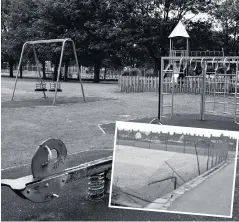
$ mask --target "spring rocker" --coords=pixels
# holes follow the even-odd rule
[[[58,197],[65,184],[88,177],[88,189],[87,191],[89,199],[94,200],[99,200],[103,198],[105,194],[109,192],[112,163],[112,156],[92,161],[70,168],[65,169],[67,153],[67,149],[64,143],[58,139],[49,139],[41,143],[33,156],[31,164],[31,170],[32,174],[27,176],[16,179],[1,179],[1,186],[5,186],[8,187],[20,197],[36,203],[48,202]],[[57,157],[53,159],[53,150],[57,152]]]

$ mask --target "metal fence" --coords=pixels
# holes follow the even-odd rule
[[[107,69],[106,72],[102,70],[100,72],[100,79],[103,80],[117,80],[121,75],[123,70]],[[30,65],[32,64],[23,66],[22,71],[22,77],[36,78],[38,76],[37,72],[37,68],[36,65]],[[81,67],[80,71],[82,79],[93,79],[94,77],[94,70],[87,67]],[[78,77],[77,67],[75,66],[70,66],[68,67],[68,71],[67,78],[70,79],[77,79]],[[52,78],[54,72],[52,67],[46,67],[45,70],[46,78]],[[1,71],[1,76],[9,76],[9,68],[5,65],[3,65]],[[15,66],[13,70],[13,75],[15,76],[17,72],[17,67]],[[62,76],[61,74],[62,79],[64,74],[65,69],[63,66],[61,69]],[[41,74],[43,71],[43,69],[41,64],[40,68]]]

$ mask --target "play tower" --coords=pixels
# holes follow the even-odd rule
[[[182,57],[189,56],[189,39],[190,37],[185,27],[181,21],[179,21],[177,25],[174,29],[169,36],[170,42],[170,47],[169,56],[172,57]],[[174,40],[177,36],[178,37],[186,38],[186,47],[183,51],[182,49],[178,50],[174,48]]]

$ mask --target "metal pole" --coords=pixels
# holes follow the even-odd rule
[[[57,82],[55,86],[55,93],[53,103],[52,105],[54,106],[55,105],[57,92],[59,79],[60,77],[61,68],[63,56],[65,43],[67,40],[64,40],[62,45],[62,49],[61,52],[59,65],[58,69]]]
[[[37,68],[37,70],[40,80],[41,85],[43,81],[42,80],[39,68],[39,61],[36,53],[35,46],[33,43],[32,47],[33,45],[33,50],[36,64]],[[44,98],[46,98],[45,91],[43,91]]]
[[[235,81],[235,111],[234,122],[237,124],[239,124],[239,122],[237,122],[237,117],[239,110],[236,108],[239,106],[238,99],[239,99],[237,89],[238,91],[238,86],[239,70],[239,58],[236,63],[236,68],[235,72],[236,76]]]
[[[187,37],[187,56],[189,56],[189,41]]]
[[[71,39],[72,42],[74,54],[76,62],[76,64],[78,68],[78,74],[81,86],[83,98],[86,103],[85,95],[84,92],[83,85],[81,77],[80,68],[77,56],[75,45],[73,41]]]
[[[205,120],[205,91],[206,75],[206,68],[207,67],[203,68],[202,69],[202,75],[203,73],[202,80],[202,86],[201,101],[201,120]],[[206,63],[205,65],[206,66]]]
[[[15,82],[12,96],[11,101],[13,100],[14,96],[17,83],[18,77],[20,71],[20,67],[21,65],[24,52],[25,47],[28,42],[25,42],[22,48],[21,54],[20,58],[17,72]]]
[[[172,50],[172,41],[170,37],[170,56],[172,56],[171,52]]]
[[[173,166],[172,168],[166,160],[165,162],[176,175],[184,182],[186,182],[173,168]]]
[[[175,78],[174,79],[175,75],[175,70],[177,68],[174,60],[173,63],[173,67],[174,67],[175,64],[175,69],[173,68],[172,77],[173,82],[172,83],[172,92],[171,105],[172,103],[171,112],[171,119],[173,116],[173,107],[174,103],[173,105],[174,101],[174,94],[175,86],[174,82]],[[179,71],[180,73],[180,68]]]
[[[197,145],[195,141],[194,142],[195,152],[197,160],[198,171],[198,175],[200,175],[200,167],[198,154],[196,146]]]
[[[158,76],[159,78],[159,94],[158,98],[159,96],[158,107],[158,118],[161,123],[162,118],[161,120],[162,112],[162,100],[163,86],[162,88],[163,84],[162,85],[163,81],[163,72],[164,60],[165,59],[161,58],[161,71],[160,71]]]

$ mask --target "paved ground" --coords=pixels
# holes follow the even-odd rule
[[[231,163],[221,170],[210,177],[197,187],[187,192],[183,195],[174,201],[171,206],[168,210],[171,211],[186,212],[195,213],[219,215],[230,216],[231,212],[232,195],[233,185],[234,178],[232,172],[234,171],[235,161],[232,161]]]
[[[1,112],[2,128],[1,156],[3,169],[2,174],[2,178],[15,178],[28,175],[32,156],[38,144],[49,137],[62,139],[67,147],[72,159],[80,153],[87,151],[95,152],[94,160],[100,156],[97,151],[104,149],[113,149],[113,135],[103,134],[97,125],[116,121],[117,120],[126,121],[130,119],[141,118],[148,116],[157,116],[157,110],[158,96],[154,93],[140,93],[130,94],[118,92],[118,88],[116,84],[99,84],[85,83],[84,87],[87,98],[92,97],[101,99],[96,101],[87,103],[70,103],[53,107],[49,106],[31,106],[19,107],[15,106],[2,108]],[[135,211],[112,209],[107,208],[108,201],[107,197],[101,204],[82,201],[85,196],[85,188],[87,181],[82,179],[82,183],[73,183],[67,186],[63,192],[63,196],[53,202],[46,204],[35,204],[21,199],[10,191],[8,188],[2,188],[2,220],[100,220],[134,220],[212,220],[213,218],[206,217]],[[192,113],[198,116],[200,107],[200,95],[176,95],[175,100],[175,112],[180,114],[187,113]],[[34,91],[36,82],[33,80],[19,80],[16,93],[15,101],[24,101],[41,99],[42,94]],[[63,92],[59,94],[65,98],[70,98],[81,97],[80,83],[62,83]],[[14,79],[6,78],[2,78],[2,105],[11,99],[11,95],[14,83]],[[218,125],[226,130],[228,126],[235,126],[231,117],[226,125]],[[239,219],[238,203],[235,205],[234,219]],[[200,121],[195,121],[193,127],[200,127]],[[237,193],[234,199],[238,201],[239,195]],[[88,157],[81,161],[89,161]],[[165,97],[169,101],[170,98]],[[6,169],[13,167],[13,169]]]
[[[163,118],[162,120],[162,124],[167,125],[181,126],[188,127],[194,127],[211,129],[226,130],[235,131],[239,131],[239,125],[235,124],[233,121],[232,117],[206,115],[206,120],[201,122],[199,114],[182,114],[176,113],[173,117],[172,119]],[[106,134],[114,134],[115,130],[115,124],[116,123],[112,122],[108,123],[102,124],[100,126]],[[127,121],[134,122],[148,123],[155,118],[157,117],[155,116],[151,116],[151,117],[132,119],[131,119]],[[193,109],[191,106],[190,110]]]

